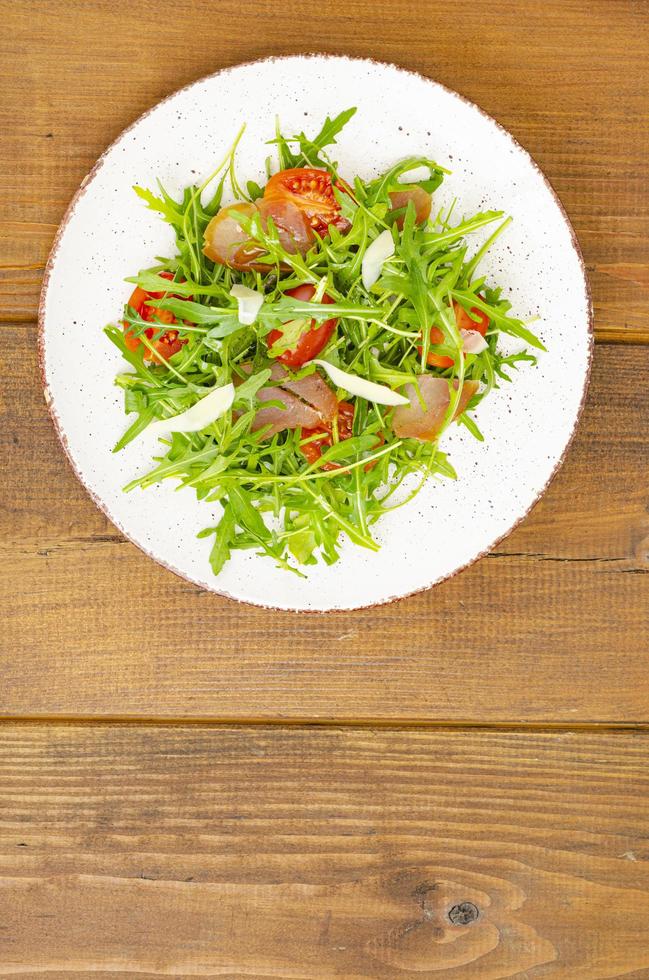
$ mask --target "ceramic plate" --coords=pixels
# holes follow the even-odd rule
[[[586,391],[592,347],[591,310],[583,263],[570,223],[548,182],[524,149],[482,110],[433,81],[390,65],[339,57],[315,56],[264,60],[222,71],[173,94],[137,121],[104,154],[75,197],[58,234],[47,266],[40,310],[40,346],[47,399],[62,443],[80,480],[114,524],[149,556],[200,587],[254,604],[296,610],[350,609],[388,601],[433,586],[486,553],[526,515],[557,470],[574,432]],[[336,154],[342,171],[372,177],[405,155],[426,153],[454,172],[435,195],[435,209],[459,199],[458,213],[500,208],[515,218],[481,269],[506,286],[516,316],[540,316],[534,328],[549,349],[534,368],[524,365],[507,384],[480,405],[475,417],[486,439],[480,444],[463,427],[453,426],[442,441],[459,475],[458,481],[431,482],[412,503],[384,518],[375,528],[381,551],[374,555],[345,541],[338,565],[309,567],[306,581],[275,568],[271,560],[238,551],[216,579],[208,564],[209,540],[196,540],[197,531],[218,520],[220,505],[199,503],[191,492],[176,492],[171,484],[124,495],[122,486],[149,468],[152,442],[138,439],[116,456],[110,450],[126,427],[122,393],[112,382],[124,363],[101,329],[119,316],[130,291],[123,278],[174,250],[170,229],[136,199],[132,185],[154,186],[158,176],[172,193],[210,173],[244,120],[248,126],[237,156],[239,176],[263,182],[264,160],[277,115],[285,132],[318,127],[325,116],[354,104],[359,110],[339,138]]]

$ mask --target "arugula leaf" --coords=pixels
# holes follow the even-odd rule
[[[253,180],[248,180],[246,185],[249,197],[253,201],[254,201],[262,197],[264,192],[263,188]]]
[[[125,391],[125,396],[124,405],[126,414],[143,411],[148,404],[148,397],[145,392],[130,388]]]
[[[271,369],[264,369],[264,370],[254,373],[238,386],[236,394],[235,404],[247,404],[250,409],[255,402],[257,393],[269,380],[271,376]]]
[[[351,107],[342,111],[336,116],[333,119],[327,116],[320,131],[317,135],[311,142],[313,146],[321,149],[336,142],[335,138],[354,115],[357,111],[357,107]]]
[[[313,553],[317,546],[317,538],[313,529],[307,525],[293,531],[288,539],[288,549],[295,559],[301,564],[315,564],[316,560]],[[307,514],[302,516],[307,519]]]
[[[230,505],[236,520],[237,524],[252,534],[261,543],[270,539],[270,533],[257,509],[252,505],[248,496],[238,487],[231,487],[229,494]]]
[[[269,349],[269,357],[276,358],[287,351],[295,349],[304,333],[311,329],[310,325],[311,321],[304,318],[298,318],[282,323],[281,330],[281,335],[277,338]]]
[[[336,143],[336,137],[357,111],[357,107],[350,107],[333,118],[327,116],[319,132],[313,139],[309,139],[303,131],[290,138],[283,137],[277,127],[275,140],[268,141],[277,145],[279,160],[279,169],[282,170],[306,165],[333,169],[328,159],[322,156],[322,152],[326,147]],[[299,152],[293,152],[290,147],[291,143],[297,144]]]
[[[230,504],[225,504],[222,517],[216,527],[202,531],[197,535],[200,538],[215,534],[215,540],[209,555],[209,560],[214,576],[218,575],[231,556],[231,546],[234,540],[235,524],[234,514]]]
[[[133,189],[138,197],[146,203],[149,209],[160,213],[168,223],[177,228],[181,228],[184,215],[182,208],[167,194],[159,180],[158,183],[162,197],[158,197],[152,191],[134,184]]]
[[[155,416],[154,407],[151,405],[142,408],[137,418],[126,431],[114,446],[112,452],[117,453],[127,445],[141,433],[151,422]]]

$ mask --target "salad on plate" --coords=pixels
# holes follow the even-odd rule
[[[317,136],[275,134],[264,187],[250,180],[243,188],[235,171],[235,153],[243,128],[220,166],[199,186],[188,186],[178,201],[163,189],[134,188],[139,197],[174,229],[177,252],[127,280],[134,286],[120,322],[104,328],[132,369],[116,376],[132,421],[113,451],[144,435],[158,437],[160,448],[149,471],[128,484],[125,490],[144,489],[170,477],[208,503],[220,505],[218,520],[198,536],[212,539],[209,560],[216,576],[236,549],[253,549],[301,576],[317,561],[337,562],[342,535],[363,548],[379,550],[371,529],[384,514],[409,502],[429,478],[457,478],[439,443],[444,431],[455,421],[483,440],[473,412],[521,362],[536,361],[527,349],[508,355],[497,349],[501,333],[519,338],[532,348],[545,349],[527,325],[513,315],[500,287],[478,273],[480,262],[511,220],[498,210],[462,216],[460,201],[443,210],[435,207],[435,192],[449,172],[426,156],[409,157],[372,179],[340,172],[328,149],[356,110],[351,108],[325,121]],[[477,248],[471,246],[471,236],[485,227],[490,232]]]

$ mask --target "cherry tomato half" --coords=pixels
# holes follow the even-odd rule
[[[332,178],[327,171],[313,168],[291,168],[279,172],[271,177],[266,186],[263,200],[285,199],[297,206],[305,214],[312,229],[321,236],[327,233],[328,226],[332,224],[342,232],[349,231],[350,222],[342,216],[340,207],[333,190]],[[348,191],[347,187],[342,181],[339,188]]]
[[[298,368],[319,355],[330,339],[338,322],[336,318],[332,318],[317,325],[315,320],[311,320],[300,337],[295,348],[282,353],[277,359],[288,367]],[[286,295],[305,301],[310,301],[315,292],[315,288],[310,284],[303,284],[286,291]],[[267,341],[269,348],[284,335],[280,329],[274,329],[268,334]],[[322,303],[329,304],[336,301],[325,293],[322,298]]]
[[[333,445],[333,435],[331,426],[322,425],[314,428],[301,431],[304,440],[317,434],[319,436],[299,447],[310,465],[318,461],[326,449]],[[353,436],[353,427],[355,412],[355,408],[352,403],[341,401],[338,405],[338,438],[341,442]],[[333,471],[341,468],[341,464],[334,462],[327,462],[321,468],[326,471]],[[379,433],[377,437],[377,449],[385,442],[383,434]],[[376,465],[377,459],[363,467],[367,472]]]
[[[319,433],[319,438],[310,441],[300,447],[302,453],[310,465],[318,461],[326,449],[333,445],[332,427],[325,425],[321,425],[311,429],[303,429],[302,434],[304,440]],[[340,441],[350,438],[353,433],[353,425],[355,410],[354,405],[348,402],[338,402],[338,436]],[[334,462],[324,463],[322,469],[328,471],[339,469],[341,465]]]
[[[167,324],[173,324],[178,322],[170,311],[158,309],[149,305],[147,301],[151,299],[160,299],[164,296],[164,292],[148,292],[136,286],[127,304],[147,322]],[[178,337],[178,330],[167,330],[157,338],[154,344],[157,353],[166,360],[178,352],[187,341]],[[124,323],[124,337],[127,348],[132,351],[136,351],[142,344],[141,340],[133,334],[128,324]],[[158,324],[145,330],[144,334],[151,340],[159,328]],[[173,273],[163,272],[159,276],[173,282]],[[147,359],[157,360],[154,354],[147,348],[144,355]]]
[[[458,330],[474,330],[485,336],[490,322],[489,317],[485,312],[476,307],[470,308],[470,314],[456,301],[452,301]],[[454,364],[454,360],[450,357],[429,351],[427,358],[428,365],[446,369]],[[444,340],[444,334],[438,327],[432,326],[430,330],[430,344],[441,344]],[[421,355],[423,349],[420,345],[417,352]]]

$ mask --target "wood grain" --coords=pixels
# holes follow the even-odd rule
[[[605,978],[649,971],[649,921],[643,912],[649,900],[648,734],[529,734],[345,731],[6,725],[0,732],[1,813],[0,820],[0,972],[4,975],[192,977],[373,978],[447,977],[459,980],[497,980],[504,977]],[[479,914],[469,925],[452,925],[448,911],[469,902]]]
[[[522,8],[505,0],[436,5],[433,31],[429,4],[391,0],[323,0],[307,9],[295,0],[282,3],[257,2],[243,7],[235,0],[219,0],[218,11],[208,16],[197,2],[154,3],[149,0],[95,0],[81,4],[60,0],[19,3],[0,0],[4,28],[0,56],[0,210],[4,215],[0,241],[0,317],[6,321],[34,320],[43,268],[56,227],[73,192],[108,143],[142,111],[183,84],[225,66],[267,55],[314,51],[330,51],[394,61],[435,78],[480,104],[518,138],[539,162],[559,192],[579,235],[592,281],[598,334],[605,340],[649,341],[649,200],[646,189],[649,176],[649,73],[646,66],[647,4],[625,0],[532,0]]]
[[[644,347],[598,346],[590,397],[575,443],[556,482],[524,524],[476,566],[430,592],[374,610],[330,615],[270,613],[207,594],[160,568],[125,541],[94,506],[67,466],[49,422],[36,377],[32,329],[17,325],[10,334],[15,357],[4,386],[9,410],[0,434],[3,457],[7,461],[4,505],[0,510],[0,592],[4,597],[4,645],[0,713],[11,715],[118,716],[293,719],[380,718],[491,721],[633,722],[647,720],[646,673],[649,659],[649,516],[648,512],[649,440],[646,423],[649,400],[649,358]]]

